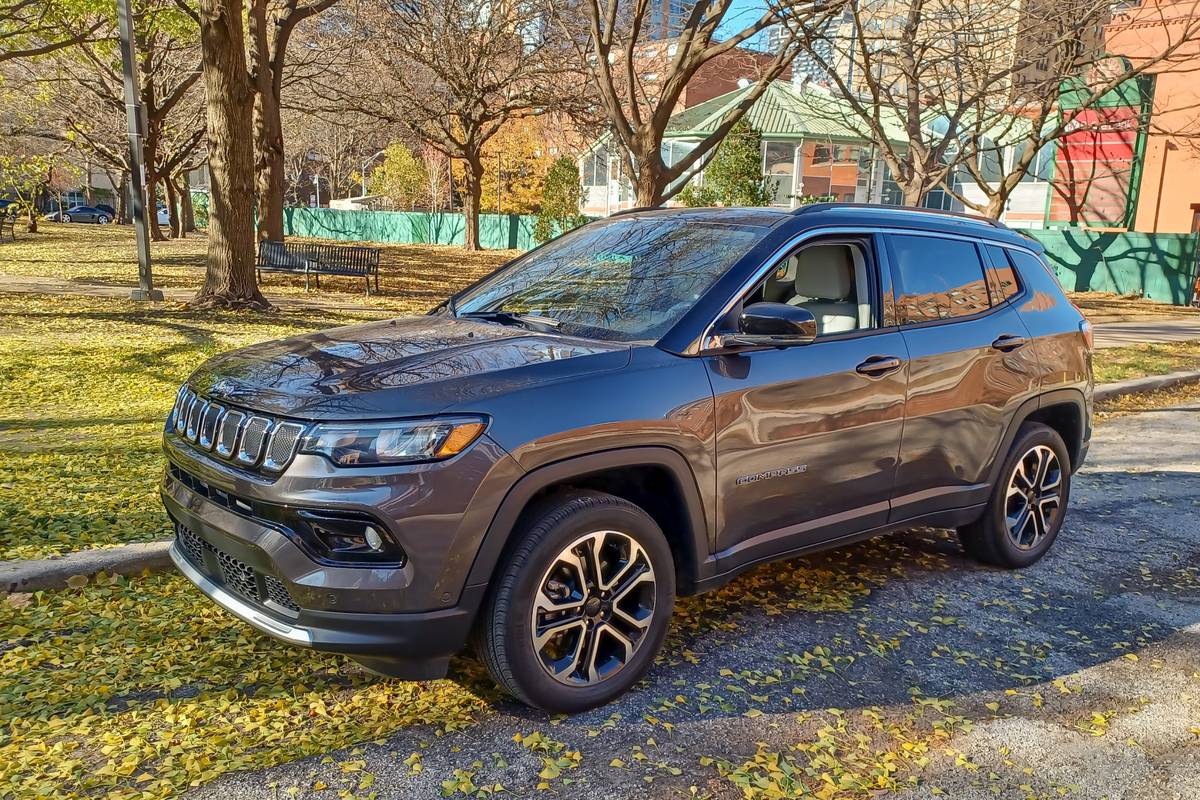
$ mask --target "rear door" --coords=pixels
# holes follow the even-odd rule
[[[896,315],[909,357],[905,422],[891,515],[893,522],[936,511],[966,507],[986,501],[988,472],[1016,408],[1037,391],[1038,367],[1027,329],[1017,313],[1015,301],[1023,294],[1010,270],[1002,277],[990,268],[985,248],[969,238],[929,233],[893,233],[885,235],[896,300]]]
[[[769,276],[736,305],[726,324],[746,305],[764,300],[808,307],[818,320],[818,339],[809,345],[780,349],[766,348],[712,353],[704,357],[715,395],[717,486],[720,518],[716,550],[724,568],[886,524],[901,437],[907,372],[904,343],[881,299],[891,294],[878,268],[879,237],[865,234],[830,237],[804,243],[772,266]]]

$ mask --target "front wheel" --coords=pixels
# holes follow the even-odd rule
[[[1054,429],[1039,423],[1025,423],[1020,429],[1004,463],[988,504],[981,519],[957,531],[967,553],[985,563],[1010,568],[1029,566],[1042,558],[1052,545],[1062,526],[1069,500],[1071,475],[1069,454],[1062,439]]]
[[[520,537],[498,577],[476,634],[476,649],[496,682],[522,702],[552,712],[579,712],[608,702],[625,692],[646,672],[661,646],[673,609],[675,590],[674,564],[668,543],[657,523],[637,505],[605,493],[578,491],[552,497],[536,509],[514,536]]]

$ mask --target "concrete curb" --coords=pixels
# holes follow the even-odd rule
[[[128,575],[141,573],[146,570],[154,572],[170,569],[172,565],[168,553],[170,540],[150,543],[132,544],[103,549],[82,551],[50,559],[0,561],[0,594],[64,588],[71,577],[81,575],[89,578],[100,572]],[[1188,383],[1200,382],[1200,371],[1188,371],[1121,381],[1097,386],[1095,390],[1095,401],[1102,401],[1131,394],[1149,392]]]
[[[0,562],[0,594],[65,588],[72,576],[91,577],[101,572],[126,575],[137,574],[145,570],[160,571],[170,568],[171,562],[168,555],[169,541],[129,544],[110,548],[81,551],[58,557],[34,560],[13,560]]]
[[[1095,388],[1094,399],[1097,402],[1108,400],[1131,394],[1144,393],[1200,381],[1200,371],[1182,371],[1162,375],[1142,377],[1099,385]]]

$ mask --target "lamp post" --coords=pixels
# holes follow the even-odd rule
[[[386,149],[380,151],[365,159],[362,164],[362,169],[360,174],[361,178],[361,196],[366,198],[367,192],[367,169],[369,165],[382,155],[386,154]]]
[[[140,104],[131,0],[118,0],[119,32],[123,72],[124,98],[126,110],[131,177],[129,184],[131,210],[136,233],[139,273],[139,286],[131,292],[131,300],[163,300],[162,292],[154,288],[153,284],[146,213],[146,177],[143,146],[145,131],[144,111]]]

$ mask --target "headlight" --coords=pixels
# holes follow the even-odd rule
[[[430,420],[352,424],[324,424],[316,426],[305,438],[301,446],[301,452],[323,455],[336,465],[345,467],[381,465],[439,460],[456,455],[472,444],[484,431],[487,422],[479,418],[460,418],[448,420]]]

